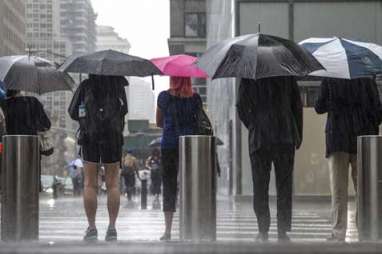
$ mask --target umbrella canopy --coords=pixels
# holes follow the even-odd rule
[[[268,77],[283,76],[304,76],[312,72],[323,68],[317,60],[307,51],[295,43],[289,40],[274,36],[261,34],[249,34],[221,41],[208,49],[205,54],[200,57],[198,61],[198,66],[205,70],[211,79],[232,77],[237,78],[259,79]]]
[[[58,70],[65,72],[81,73],[116,76],[137,76],[141,77],[159,74],[162,74],[160,70],[150,61],[139,57],[133,56],[112,50],[107,50],[103,51],[99,51],[94,53],[78,55],[73,55],[67,59],[63,65]]]
[[[57,71],[55,64],[43,58],[25,55],[21,55],[17,56],[10,56],[0,57],[0,79],[4,84],[4,88],[7,89],[21,90],[41,94],[54,91],[65,90],[69,90],[71,91],[74,86],[74,82],[69,75]]]
[[[311,73],[311,76],[329,77],[333,78],[352,79],[364,77],[370,77],[382,72],[382,47],[377,44],[354,41],[342,38],[332,37],[334,38],[311,38],[300,42],[300,45],[305,48],[324,66],[326,70],[322,70]]]
[[[160,147],[161,145],[161,143],[162,137],[157,137],[159,138],[156,138],[149,143],[149,147],[153,148]],[[216,145],[219,146],[224,144],[222,140],[220,138],[216,137]]]
[[[156,138],[149,143],[149,147],[153,148],[158,147],[162,146],[161,145],[161,141],[162,137],[157,137],[159,138]]]
[[[176,77],[182,77],[203,78],[207,78],[207,74],[195,64],[197,58],[192,56],[186,55],[175,55],[171,56],[159,58],[156,58],[151,60],[158,68],[164,75]]]
[[[5,88],[5,84],[1,81],[0,82],[0,100],[5,98],[6,96],[6,92],[4,86]]]

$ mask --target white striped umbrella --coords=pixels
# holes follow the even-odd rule
[[[74,82],[71,77],[67,74],[57,71],[55,64],[43,58],[25,55],[18,55],[14,56],[8,56],[0,57],[0,81],[4,82],[5,89],[9,89],[26,91],[41,94],[54,91],[63,90],[71,90],[74,86]]]
[[[310,76],[329,77],[333,78],[352,79],[364,77],[370,77],[382,73],[382,46],[375,44],[350,40],[343,38],[334,37],[330,38],[310,38],[298,43],[303,47],[309,51],[322,65],[327,70],[321,70],[310,73]]]

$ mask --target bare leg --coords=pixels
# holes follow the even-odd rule
[[[172,223],[173,219],[173,214],[175,213],[171,212],[164,212],[165,220],[165,235],[170,236],[171,236]]]
[[[84,167],[84,189],[83,198],[84,206],[89,226],[89,228],[94,229],[96,228],[95,221],[97,206],[97,163],[85,162]]]
[[[107,204],[109,215],[109,226],[113,228],[115,227],[115,223],[118,215],[120,205],[120,201],[119,178],[119,167],[120,163],[118,162],[119,163],[105,164],[106,168],[105,173],[107,192]]]

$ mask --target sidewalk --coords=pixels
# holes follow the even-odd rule
[[[45,242],[80,241],[87,226],[81,198],[62,198],[57,200],[49,199],[45,199],[41,201],[40,208],[40,241]],[[252,209],[252,203],[247,201],[234,201],[230,199],[218,197],[217,214],[217,241],[229,241],[252,242],[257,234],[257,222]],[[122,198],[119,218],[117,222],[117,228],[120,241],[157,241],[164,231],[163,214],[160,210],[153,210],[151,207],[151,201],[148,200],[148,210],[140,210],[138,200],[136,200],[134,208],[128,207],[126,199]],[[293,229],[290,235],[291,239],[295,242],[324,242],[331,232],[330,219],[330,204],[327,202],[300,202],[294,202],[293,219]],[[99,206],[97,214],[97,225],[99,232],[99,239],[102,241],[108,224],[108,219],[105,196],[99,199]],[[272,223],[270,233],[270,241],[276,241],[277,236],[275,202],[271,202]],[[353,241],[357,240],[357,233],[354,227],[354,212],[350,213],[349,227],[347,241]],[[172,235],[174,240],[179,240],[178,227],[178,212],[175,216]]]

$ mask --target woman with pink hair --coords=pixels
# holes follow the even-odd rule
[[[170,77],[170,89],[160,93],[158,98],[156,119],[158,127],[163,128],[163,133],[161,142],[163,194],[163,208],[165,220],[165,231],[160,240],[171,240],[171,232],[173,215],[176,209],[177,186],[178,164],[178,137],[184,135],[190,135],[194,134],[195,127],[195,117],[198,111],[202,106],[202,101],[200,96],[192,88],[191,78],[175,77]]]

